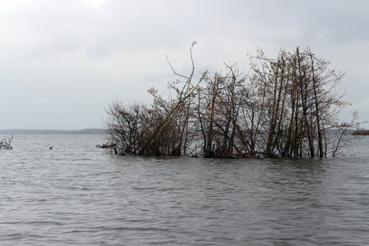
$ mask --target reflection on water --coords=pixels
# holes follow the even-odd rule
[[[261,160],[221,160],[133,158],[110,156],[93,146],[104,141],[100,135],[27,135],[14,137],[14,151],[0,151],[0,245],[212,245],[369,245],[369,153],[369,138],[355,138],[344,156],[332,160],[315,161]],[[53,150],[49,151],[49,146],[54,146]]]

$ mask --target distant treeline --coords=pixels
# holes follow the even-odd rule
[[[155,88],[148,91],[154,97],[151,105],[124,105],[120,103],[114,103],[106,110],[109,116],[107,127],[112,143],[116,144],[116,153],[121,154],[152,156],[197,156],[215,158],[227,158],[258,157],[258,156],[295,158],[302,157],[317,157],[322,158],[337,152],[344,130],[349,126],[345,124],[338,124],[336,119],[338,111],[345,104],[335,88],[344,75],[334,70],[328,61],[317,57],[310,49],[288,51],[282,50],[275,59],[267,57],[262,50],[258,50],[257,55],[250,58],[250,67],[244,74],[234,65],[225,64],[225,72],[213,72],[205,71],[196,75],[192,52],[193,44],[190,50],[191,71],[188,75],[180,74],[167,61],[177,79],[169,84],[169,97],[162,97]],[[340,134],[332,134],[331,129]]]

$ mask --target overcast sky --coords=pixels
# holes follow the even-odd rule
[[[114,100],[126,102],[144,102],[148,100],[147,89],[153,86],[161,88],[173,77],[164,57],[168,55],[178,70],[184,71],[188,70],[187,51],[193,40],[198,42],[193,54],[199,70],[206,68],[215,69],[222,67],[223,62],[238,63],[241,70],[247,71],[248,54],[253,54],[258,47],[263,48],[267,54],[273,55],[281,48],[310,47],[318,55],[332,61],[335,67],[346,73],[341,86],[346,95],[345,99],[353,104],[346,111],[358,110],[362,121],[369,118],[369,1],[309,0],[274,1],[218,0],[131,0],[0,0],[0,129],[18,128],[51,129],[77,129],[104,126],[105,107]]]

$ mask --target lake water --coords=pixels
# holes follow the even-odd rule
[[[128,158],[109,155],[102,150],[95,148],[96,144],[105,142],[102,135],[15,135],[13,143],[14,151],[0,151],[0,245],[275,245],[279,246],[296,245],[369,245],[369,137],[357,137],[347,146],[346,154],[335,159],[319,161],[241,160]],[[54,146],[53,150],[49,151],[49,146]]]

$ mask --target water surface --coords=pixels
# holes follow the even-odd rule
[[[225,160],[132,158],[111,156],[95,148],[96,144],[104,142],[103,135],[14,135],[14,151],[0,151],[0,245],[279,245],[369,245],[369,138],[357,137],[353,139],[345,154],[333,160],[314,161],[302,160],[297,161],[265,160]]]

